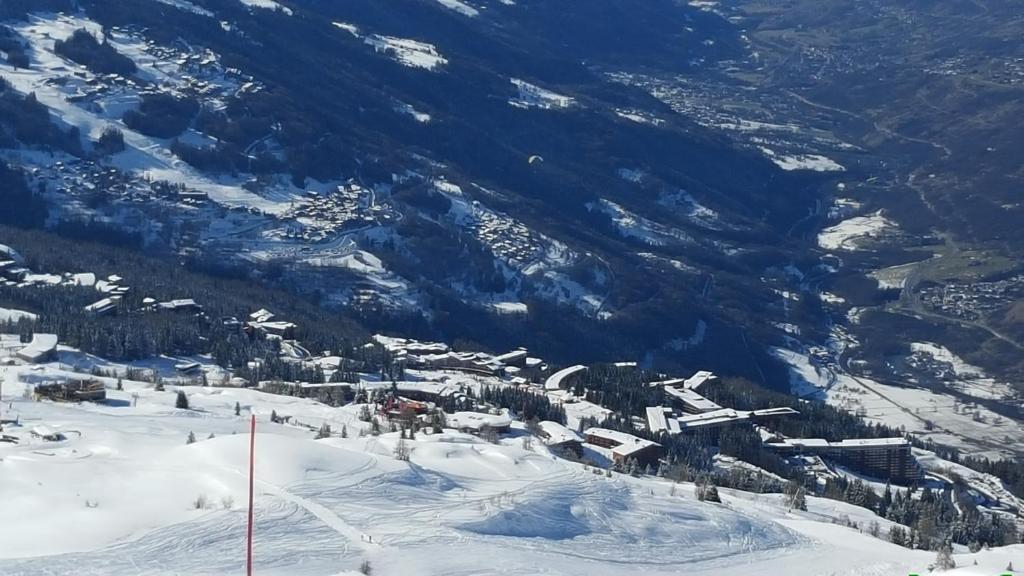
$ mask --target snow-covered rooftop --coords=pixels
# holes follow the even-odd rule
[[[666,431],[668,431],[669,428],[666,408],[659,406],[654,407],[647,407],[646,412],[649,431],[655,433]]]
[[[559,390],[564,379],[572,375],[586,370],[586,366],[580,365],[574,365],[560,370],[549,377],[545,383],[545,389],[549,391]]]
[[[545,437],[543,442],[548,445],[556,445],[571,442],[582,442],[583,438],[576,432],[556,422],[550,421],[544,421],[537,423]]]
[[[798,449],[841,450],[846,449],[850,450],[891,447],[889,448],[911,447],[910,443],[907,439],[900,437],[890,438],[860,439],[849,439],[833,442],[818,438],[792,438],[779,441],[764,443],[769,447],[781,447]]]
[[[588,437],[595,437],[616,443],[618,444],[611,448],[612,452],[620,456],[627,457],[640,451],[651,447],[660,446],[660,444],[626,433],[608,429],[593,427],[588,429],[583,433]]]
[[[710,381],[716,379],[715,374],[709,371],[698,371],[692,376],[684,381],[684,387],[688,390],[695,390]]]
[[[475,412],[456,412],[446,416],[446,421],[449,427],[463,430],[467,429],[479,431],[485,427],[496,428],[508,428],[511,424],[511,418],[506,414],[497,415]]]
[[[691,389],[683,389],[667,386],[665,388],[666,394],[700,412],[710,412],[722,409],[720,405],[704,397]]]
[[[30,361],[35,361],[56,350],[58,343],[58,336],[53,334],[37,334],[33,335],[31,343],[17,353],[19,356]]]

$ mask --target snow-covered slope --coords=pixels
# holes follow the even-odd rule
[[[745,574],[846,574],[898,574],[925,568],[932,554],[905,550],[831,521],[842,517],[865,524],[874,517],[862,508],[811,498],[808,513],[788,513],[781,496],[723,492],[724,504],[697,502],[691,486],[603,473],[551,456],[538,442],[527,450],[517,438],[506,438],[496,445],[453,431],[412,439],[410,462],[394,459],[397,433],[361,437],[357,406],[333,408],[310,401],[241,389],[185,388],[192,410],[174,409],[176,387],[160,393],[141,383],[125,382],[123,391],[109,390],[109,404],[56,404],[25,399],[20,381],[29,367],[1,367],[6,417],[17,417],[22,425],[6,427],[21,443],[0,445],[0,486],[7,520],[0,524],[0,574],[231,574],[243,571],[248,416],[257,415],[255,564],[260,574],[333,575],[369,560],[376,574],[525,574],[540,570],[553,574],[719,574],[741,569]],[[982,555],[982,562],[1001,567],[1020,550],[1010,548]],[[65,436],[62,442],[45,442],[30,433],[44,426]],[[337,436],[315,441],[311,429],[328,422]],[[289,425],[269,423],[270,412],[292,417]],[[199,441],[185,444],[190,431]]]

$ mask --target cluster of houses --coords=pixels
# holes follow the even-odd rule
[[[521,385],[536,383],[547,373],[548,367],[542,359],[530,356],[527,350],[522,348],[497,356],[479,352],[454,352],[447,344],[384,336],[378,334],[373,337],[374,342],[383,348],[391,357],[395,363],[412,368],[459,371],[490,376],[501,376],[507,378],[510,384]]]
[[[120,285],[122,279],[117,276],[110,276],[106,280],[98,279],[94,273],[37,274],[25,265],[24,259],[15,251],[9,247],[0,245],[0,284],[22,288],[27,288],[35,286],[69,286],[92,287],[104,295],[106,299],[117,299],[127,294],[130,288]]]
[[[527,226],[506,216],[487,210],[479,210],[475,215],[475,219],[469,227],[472,233],[498,257],[508,261],[511,265],[516,266],[533,260],[541,249],[532,232]]]
[[[0,245],[0,282],[10,286],[25,288],[36,286],[73,286],[93,288],[103,296],[99,300],[84,307],[85,312],[94,315],[110,314],[116,311],[119,301],[130,292],[130,287],[124,285],[121,277],[113,275],[103,279],[92,273],[36,274],[24,264],[24,259],[13,249]]]
[[[768,431],[760,425],[777,418],[795,415],[797,411],[788,407],[781,407],[744,411],[721,406],[698,393],[700,388],[717,380],[714,374],[700,371],[690,378],[654,382],[649,385],[664,389],[665,405],[648,407],[646,411],[648,431],[654,434],[676,435],[703,429],[713,429],[743,423],[757,424],[762,436],[763,446],[786,457],[806,470],[815,468],[830,469],[823,459],[847,465],[867,474],[901,483],[912,482],[920,477],[920,468],[912,454],[910,442],[904,438],[847,439],[835,443],[820,439],[788,439]],[[642,444],[634,441],[621,444],[634,447]],[[656,452],[656,447],[646,447],[647,451]]]
[[[333,237],[344,230],[359,226],[374,225],[391,221],[394,217],[385,205],[374,203],[374,193],[353,182],[349,182],[337,187],[333,193],[323,194],[313,191],[307,192],[305,199],[281,216],[292,221],[297,225],[284,229],[283,234],[285,238],[312,243],[321,242]]]
[[[834,442],[818,439],[791,439],[767,431],[763,424],[798,413],[793,408],[783,407],[744,411],[722,406],[701,393],[719,380],[712,372],[700,371],[690,377],[656,381],[646,385],[663,392],[663,404],[646,408],[646,420],[637,420],[638,430],[646,426],[646,437],[594,426],[579,432],[555,422],[539,422],[533,431],[552,451],[582,457],[588,452],[620,466],[656,467],[664,457],[664,447],[653,439],[742,424],[758,426],[765,447],[809,469],[817,466],[827,469],[826,461],[841,463],[869,474],[899,482],[912,482],[921,475],[908,441],[902,438],[852,439]],[[354,400],[376,402],[379,414],[389,419],[417,418],[427,423],[442,405],[467,405],[466,381],[479,377],[497,379],[505,385],[526,387],[566,407],[575,403],[576,419],[583,419],[586,401],[572,394],[573,382],[588,368],[578,364],[551,373],[546,363],[520,348],[501,355],[453,351],[447,344],[376,335],[370,345],[380,347],[394,363],[413,369],[456,372],[460,374],[420,374],[428,379],[417,380],[305,383],[274,383],[275,388],[264,386],[267,391],[318,399],[336,406]],[[280,340],[282,349],[295,359],[334,372],[342,369],[343,358],[311,355],[294,340],[297,325],[277,319],[273,313],[263,308],[251,314],[244,322],[228,318],[237,328]],[[57,360],[58,339],[56,335],[37,334],[26,344],[13,334],[0,339],[0,357],[26,363],[43,363]],[[455,411],[445,415],[448,427],[479,435],[500,434],[512,431],[512,417],[507,410]],[[101,382],[68,379],[37,384],[37,395],[59,401],[101,400],[106,396]],[[59,276],[61,282],[73,282],[109,294],[108,299],[125,295],[127,289],[116,275],[100,281],[90,274]],[[159,301],[148,299],[142,301],[146,310],[202,313],[202,306],[190,299]],[[0,245],[0,258],[16,264],[23,261],[14,251]],[[202,368],[194,362],[175,366],[180,373],[191,373]]]
[[[292,322],[277,320],[275,315],[266,309],[262,309],[250,314],[248,321],[243,325],[246,331],[261,333],[268,336],[286,340],[293,339],[298,326]]]
[[[701,395],[697,390],[706,384],[716,382],[717,378],[712,372],[700,371],[690,378],[653,382],[649,386],[663,388],[666,405],[649,407],[646,409],[648,430],[655,434],[665,433],[674,435],[699,429],[716,428],[743,422],[760,422],[774,418],[797,414],[796,410],[786,407],[747,411],[723,407]]]
[[[1024,275],[1019,274],[1012,277],[992,282],[952,283],[940,286],[928,286],[921,289],[920,295],[922,302],[936,312],[950,316],[972,320],[976,320],[989,314],[1024,296]]]
[[[510,99],[509,103],[515,107],[526,108],[561,109],[571,107],[574,103],[574,98],[556,93],[533,84],[524,81],[520,79],[512,79],[511,82],[518,91],[517,97]]]
[[[517,268],[537,259],[545,249],[540,237],[524,224],[508,216],[485,207],[477,201],[470,201],[465,198],[460,187],[441,177],[433,182],[434,188],[448,198],[454,204],[450,214],[456,224],[471,233],[497,257],[505,261],[511,266]]]

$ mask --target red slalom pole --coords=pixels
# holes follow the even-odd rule
[[[256,418],[254,413],[251,417],[249,467],[249,484],[248,507],[247,546],[247,576],[252,576],[253,522],[253,505],[254,493],[253,489],[254,483],[254,447],[256,423]]]

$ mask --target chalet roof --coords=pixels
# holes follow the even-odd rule
[[[588,437],[592,436],[618,443],[618,445],[612,448],[612,452],[620,456],[626,457],[648,448],[655,446],[660,446],[660,444],[631,435],[627,433],[601,428],[588,428],[584,433]]]
[[[18,355],[24,359],[35,360],[55,351],[58,344],[58,339],[57,335],[51,334],[34,334],[31,343],[19,351]]]
[[[571,442],[582,442],[583,438],[576,432],[556,422],[550,421],[544,421],[537,423],[544,437],[545,445],[556,445]]]
[[[270,331],[279,332],[283,332],[297,327],[297,325],[293,323],[284,321],[270,321],[268,322],[261,322],[257,323],[257,327]]]
[[[447,352],[451,349],[447,344],[434,342],[421,342],[416,340],[396,337],[391,337],[380,334],[375,334],[372,338],[375,342],[383,346],[388,350],[392,352],[396,352],[400,350],[414,351],[423,353],[424,352],[443,353]]]
[[[266,322],[272,319],[275,315],[271,312],[265,309],[261,309],[249,315],[251,319],[257,322]]]
[[[459,429],[465,429],[480,430],[485,427],[496,428],[506,428],[511,426],[512,420],[507,414],[496,415],[474,412],[456,412],[446,416],[447,424],[451,427]]]

